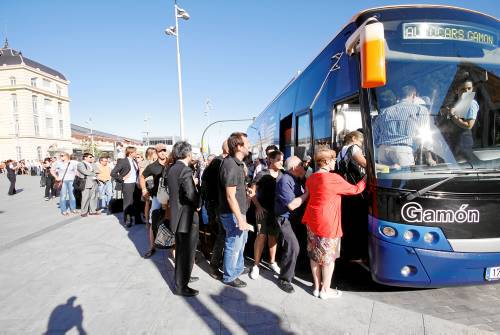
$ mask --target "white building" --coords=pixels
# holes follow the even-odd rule
[[[3,47],[0,51],[0,161],[8,159],[24,159],[31,160],[40,159],[58,152],[72,152],[68,87],[69,81],[59,72],[27,58],[20,52],[10,48],[6,39]]]

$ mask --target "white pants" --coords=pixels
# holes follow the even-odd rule
[[[379,163],[388,165],[392,165],[397,164],[401,166],[411,166],[415,165],[415,162],[412,148],[409,146],[396,146],[380,145],[378,148],[378,159]]]

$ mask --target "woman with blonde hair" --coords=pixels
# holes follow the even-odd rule
[[[307,225],[307,249],[314,281],[314,287],[313,296],[325,299],[340,297],[342,293],[338,290],[330,289],[335,262],[340,253],[340,243],[342,235],[341,216],[341,196],[361,193],[365,187],[364,179],[354,185],[350,184],[337,174],[329,172],[335,169],[336,152],[328,148],[322,148],[317,151],[314,157],[318,170],[307,179],[306,186],[309,198],[302,222]]]

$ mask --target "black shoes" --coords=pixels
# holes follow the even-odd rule
[[[187,297],[191,297],[195,296],[199,294],[199,291],[198,291],[187,286],[179,290],[176,289],[174,293],[174,294]]]
[[[192,276],[191,278],[190,276],[189,283],[191,283],[195,282],[199,280],[199,277]]]
[[[244,268],[242,274],[242,275],[247,274],[249,274],[251,270],[249,269],[251,268],[245,267]]]
[[[230,282],[224,284],[237,288],[243,288],[247,286],[246,282],[243,281],[238,278],[236,278],[236,279]]]
[[[280,279],[278,281],[278,287],[287,293],[294,293],[294,289],[292,285],[287,281]]]
[[[154,249],[150,249],[147,253],[145,253],[143,257],[146,258],[150,258],[156,251],[156,249],[152,248]]]
[[[221,272],[217,266],[210,266],[210,271],[209,275],[213,278],[217,280],[222,280],[223,276],[222,272]]]

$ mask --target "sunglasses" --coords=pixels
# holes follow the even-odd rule
[[[158,151],[156,152],[167,152],[167,149],[162,149]]]

